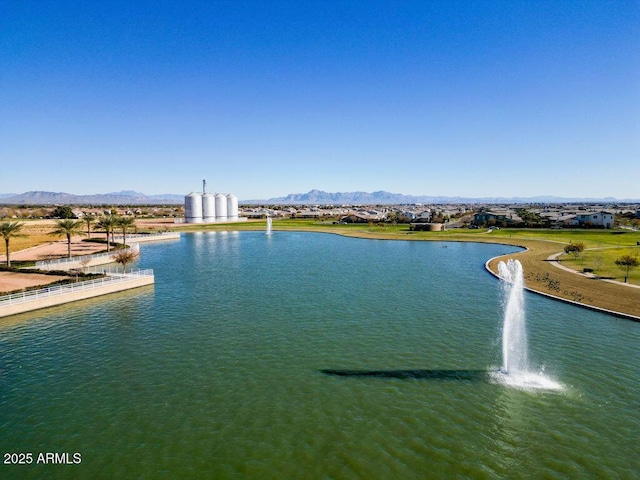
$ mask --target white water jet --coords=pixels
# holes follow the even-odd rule
[[[502,367],[498,375],[498,380],[508,385],[526,389],[547,389],[554,390],[563,388],[560,384],[542,374],[531,370],[529,360],[524,299],[524,278],[522,264],[517,260],[509,259],[507,263],[500,261],[498,267],[498,272],[502,282],[504,309],[504,318],[502,340]]]
[[[266,234],[269,235],[271,234],[272,226],[272,218],[269,216],[267,216],[266,219]]]
[[[500,262],[498,268],[502,283],[504,298],[504,319],[502,341],[502,370],[506,373],[516,373],[529,371],[528,356],[528,349],[526,333],[523,287],[523,271],[521,263],[517,260],[509,259],[507,263]]]

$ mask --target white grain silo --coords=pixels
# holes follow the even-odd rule
[[[233,221],[238,221],[238,198],[232,194],[227,194],[227,214],[228,220]]]
[[[216,221],[215,204],[215,197],[210,193],[204,193],[202,196],[202,214],[204,223],[212,223]]]
[[[202,223],[202,202],[201,195],[198,193],[192,192],[185,196],[185,219],[186,223]]]
[[[221,193],[217,193],[215,196],[216,221],[227,221],[227,196]]]

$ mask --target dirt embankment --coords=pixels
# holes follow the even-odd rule
[[[565,270],[557,267],[548,257],[562,250],[558,245],[552,242],[529,240],[520,240],[519,244],[529,250],[493,259],[488,265],[492,272],[497,274],[499,261],[511,258],[517,259],[522,263],[525,274],[525,285],[529,289],[589,306],[605,309],[633,316],[640,317],[640,288],[590,277],[578,272]]]

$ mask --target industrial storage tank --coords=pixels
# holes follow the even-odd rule
[[[210,193],[204,193],[202,196],[202,214],[204,223],[212,223],[216,221],[215,197]]]
[[[191,193],[185,196],[185,221],[188,223],[202,223],[202,202],[201,195],[192,191]]]
[[[217,193],[215,196],[216,221],[225,221],[227,218],[227,196],[221,193]]]
[[[227,214],[228,220],[234,221],[238,220],[238,198],[232,194],[227,194]]]

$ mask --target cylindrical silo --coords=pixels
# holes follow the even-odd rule
[[[202,223],[202,204],[201,195],[198,193],[192,192],[185,196],[185,219],[186,223]]]
[[[215,196],[216,221],[225,221],[227,218],[227,196],[221,193],[217,193]]]
[[[227,214],[228,220],[234,221],[238,220],[238,198],[232,194],[227,194]]]
[[[215,197],[210,193],[206,193],[202,195],[202,214],[204,223],[212,223],[216,221],[215,206]]]

